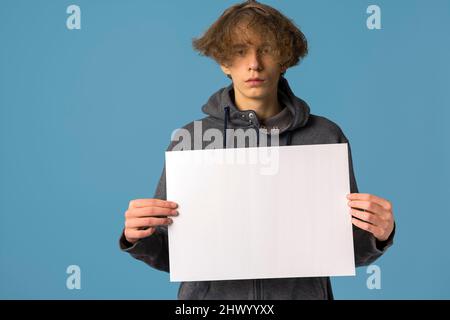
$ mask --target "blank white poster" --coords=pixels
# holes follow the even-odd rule
[[[179,216],[174,218],[174,223],[168,227],[169,241],[170,281],[195,281],[275,278],[355,275],[352,224],[346,197],[349,191],[348,147],[346,143],[296,146],[176,151],[166,152],[166,171],[167,199],[179,203]]]

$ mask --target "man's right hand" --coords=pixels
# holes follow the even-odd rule
[[[143,238],[148,237],[154,233],[156,226],[170,225],[173,221],[169,216],[177,216],[179,212],[175,209],[179,206],[174,202],[157,199],[136,199],[129,202],[129,207],[125,213],[125,227],[124,234],[127,241],[132,244]]]

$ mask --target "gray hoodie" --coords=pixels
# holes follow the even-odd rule
[[[286,278],[214,281],[182,282],[178,291],[178,299],[234,299],[245,300],[254,299],[258,300],[267,299],[333,299],[333,294],[329,277],[314,277],[312,278]],[[301,99],[295,96],[285,78],[281,77],[278,86],[278,98],[283,110],[272,118],[265,121],[265,125],[269,124],[279,128],[279,145],[296,145],[349,143],[339,126],[326,118],[311,114],[309,106]],[[257,130],[261,129],[262,125],[253,111],[241,111],[237,109],[234,100],[234,90],[232,84],[213,94],[202,108],[207,117],[200,119],[203,130],[214,128],[222,130],[239,128]],[[123,234],[120,239],[120,248],[134,257],[159,270],[169,272],[168,234],[167,227],[157,227],[155,233],[149,237],[140,240],[133,245],[127,242]],[[357,267],[371,264],[387,250],[393,243],[394,231],[387,241],[381,242],[377,241],[372,234],[353,226],[355,261]],[[165,166],[153,197],[166,200]],[[353,171],[350,144],[349,146],[350,193],[357,193],[358,189]],[[193,138],[194,121],[183,127],[189,131]],[[230,147],[230,141],[223,140],[223,147]],[[172,150],[177,141],[170,144],[167,150]],[[193,149],[200,149],[194,143],[192,138],[191,145]],[[202,150],[210,143],[202,141]],[[267,138],[270,146],[270,133]],[[249,140],[247,146],[253,146]]]

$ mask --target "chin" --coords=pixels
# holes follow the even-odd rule
[[[256,99],[264,99],[267,95],[264,93],[250,93],[246,96],[249,98]]]

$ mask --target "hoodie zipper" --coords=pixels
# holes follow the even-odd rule
[[[260,296],[259,299],[262,300],[263,298],[263,280],[259,280],[260,288],[259,292]]]
[[[256,280],[253,280],[254,290],[255,301],[256,300],[262,300],[262,289],[263,291],[262,284],[262,280],[258,280],[260,279]]]

